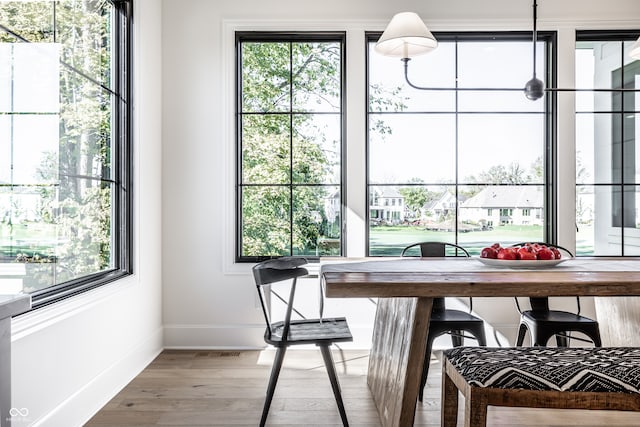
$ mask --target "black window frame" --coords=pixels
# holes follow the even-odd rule
[[[340,183],[336,185],[340,190],[340,257],[346,253],[346,219],[345,215],[346,195],[346,31],[235,31],[235,62],[236,66],[235,81],[235,138],[236,160],[235,189],[235,263],[253,263],[275,258],[280,256],[250,256],[242,255],[242,189],[244,185],[242,179],[242,84],[242,61],[241,48],[243,42],[315,42],[330,41],[339,43],[341,52],[341,59],[340,70],[341,74],[340,91],[341,101],[340,122],[341,129],[340,134],[341,141],[340,148]],[[302,257],[315,262],[320,257],[305,255],[295,255],[291,252],[288,256]],[[293,189],[296,184],[291,182],[282,185]],[[293,224],[292,214],[289,221]],[[288,114],[294,114],[290,110]]]
[[[84,276],[32,292],[32,311],[107,284],[126,276],[133,274],[133,259],[132,255],[133,241],[132,235],[133,223],[132,161],[133,157],[132,146],[132,102],[133,62],[132,58],[133,0],[108,0],[113,8],[112,29],[113,62],[112,86],[109,90],[114,96],[112,115],[113,126],[111,133],[113,165],[112,179],[102,179],[107,184],[115,185],[111,210],[111,224],[113,248],[111,255],[113,267],[100,272]],[[29,42],[18,35],[11,33],[23,42]],[[92,79],[84,74],[87,79]]]
[[[546,91],[542,102],[544,102],[545,143],[543,160],[545,169],[544,196],[544,241],[557,244],[557,143],[557,94],[553,91]],[[497,39],[501,41],[532,41],[532,33],[527,31],[479,31],[469,32],[460,31],[456,32],[433,32],[435,39],[443,41],[491,41]],[[545,54],[542,58],[538,51],[538,60],[544,60],[546,65],[544,72],[544,80],[548,87],[557,87],[557,31],[537,31],[537,42],[545,42]],[[395,186],[410,186],[410,183],[396,184],[370,183],[369,146],[369,125],[366,129],[366,178],[365,186],[366,208],[366,224],[370,224],[369,199],[372,187]],[[382,32],[367,31],[365,35],[366,69],[366,100],[370,97],[369,72],[369,44],[378,40]],[[370,254],[370,226],[367,225],[365,232],[366,246],[365,250],[366,256],[376,256]],[[457,200],[457,188],[466,184],[459,182],[459,178],[456,173],[456,182],[447,185],[455,186]],[[455,229],[456,243],[459,234],[458,221],[455,221]],[[368,100],[366,106],[367,123],[370,112]],[[458,208],[456,204],[456,218],[458,215]],[[398,69],[402,66],[399,60]],[[523,81],[523,91],[522,96],[524,97],[524,85]],[[539,184],[523,184],[527,185],[541,185]],[[431,185],[427,183],[418,185]],[[460,112],[456,110],[455,115]]]

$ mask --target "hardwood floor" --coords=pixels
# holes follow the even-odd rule
[[[90,427],[205,426],[256,426],[259,422],[274,351],[168,351],[164,352],[116,396],[85,425]],[[288,350],[268,418],[268,425],[281,426],[342,426],[320,353],[316,350]],[[640,426],[640,414],[613,411],[551,410],[489,407],[488,425],[504,427],[551,426],[557,427],[576,426]],[[376,427],[380,425],[375,407],[366,384],[368,352],[351,350],[342,352],[335,349],[334,354],[350,426]],[[417,405],[415,426],[440,426],[440,363],[433,357],[424,402]],[[463,422],[461,411],[458,426]],[[459,411],[464,406],[461,397]]]

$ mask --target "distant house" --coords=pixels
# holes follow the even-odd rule
[[[422,218],[429,218],[430,217],[436,219],[442,217],[446,217],[450,213],[455,214],[456,206],[456,197],[447,191],[443,192],[439,198],[426,203],[422,209]]]
[[[509,224],[516,225],[543,225],[543,211],[544,203],[543,190],[542,186],[489,186],[460,204],[460,221],[478,223],[488,226],[505,225]]]
[[[369,201],[370,220],[374,222],[384,222],[396,224],[404,221],[405,217],[404,197],[393,187],[382,186],[380,187],[373,187],[370,194]]]

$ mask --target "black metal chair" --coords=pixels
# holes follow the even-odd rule
[[[516,347],[522,346],[527,330],[530,334],[532,346],[546,346],[549,339],[555,335],[557,347],[569,347],[569,339],[593,343],[595,347],[601,347],[601,340],[598,322],[594,320],[580,315],[581,308],[580,298],[576,296],[577,308],[577,313],[550,309],[548,297],[530,297],[529,301],[531,306],[531,310],[522,310],[517,297],[515,300],[517,309],[521,316],[516,343]],[[538,242],[530,242],[534,244],[544,245],[560,250],[573,257],[572,251],[557,245]],[[575,336],[570,336],[568,332],[580,332],[589,337],[591,341]],[[527,244],[523,242],[511,246],[517,247]]]
[[[345,318],[306,319],[296,320],[291,319],[296,286],[297,278],[308,274],[307,269],[300,267],[308,262],[305,258],[284,257],[259,263],[253,267],[254,277],[267,326],[264,337],[265,342],[277,348],[276,354],[271,373],[260,423],[261,427],[265,425],[271,403],[286,351],[289,346],[295,345],[314,344],[320,348],[324,362],[331,384],[343,425],[348,426],[347,418],[330,348],[333,343],[353,341],[353,338]],[[270,294],[270,284],[287,280],[292,280],[284,321],[272,322],[267,303],[267,299]]]
[[[427,343],[419,393],[419,401],[423,402],[424,389],[427,379],[433,343],[436,337],[450,333],[453,347],[462,347],[464,337],[476,339],[480,346],[486,346],[486,340],[483,320],[471,314],[473,301],[469,297],[469,312],[445,308],[445,298],[434,298],[428,333]],[[454,244],[441,242],[421,242],[406,247],[402,252],[402,256],[409,256],[413,253],[420,257],[470,256],[467,250],[460,246]],[[463,332],[470,333],[471,337],[465,336]]]

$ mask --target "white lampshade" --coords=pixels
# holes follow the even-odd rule
[[[640,36],[633,46],[630,52],[630,54],[631,58],[640,60]]]
[[[438,44],[435,38],[418,15],[412,12],[403,12],[395,15],[390,22],[375,46],[375,51],[383,55],[393,57],[408,58],[427,53],[436,48]]]

